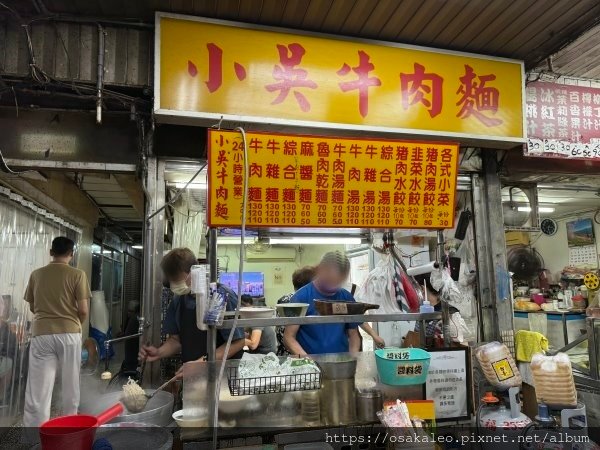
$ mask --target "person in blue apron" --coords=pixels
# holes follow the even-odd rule
[[[180,354],[182,363],[206,359],[208,352],[208,333],[198,329],[196,321],[196,300],[195,295],[191,294],[191,268],[198,263],[196,258],[192,251],[186,248],[176,248],[169,252],[161,262],[161,268],[174,296],[167,310],[163,324],[163,332],[168,335],[167,340],[159,347],[148,345],[142,346],[139,355],[140,359],[150,362]],[[242,357],[245,342],[243,329],[235,329],[229,352],[226,358],[231,359]],[[230,289],[218,283],[217,290],[226,299],[226,310],[235,311],[237,304],[237,295]],[[230,329],[222,329],[217,332],[216,360],[221,360],[225,358],[224,352]],[[180,368],[178,375],[183,374]]]

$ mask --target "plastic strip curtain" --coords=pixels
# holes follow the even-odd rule
[[[199,198],[201,195],[205,195],[205,191],[199,191],[190,189],[184,193],[179,200],[173,207],[174,218],[173,235],[173,248],[182,247],[187,247],[197,255],[203,253],[203,249],[201,249],[201,241],[203,234],[203,229],[204,209]]]
[[[79,234],[56,223],[49,221],[38,214],[7,199],[0,198],[0,374],[0,426],[10,426],[19,418],[22,412],[27,373],[28,345],[30,338],[30,325],[32,316],[29,310],[29,305],[23,298],[30,273],[35,269],[46,265],[50,260],[49,250],[53,239],[61,235],[69,237],[77,242]]]

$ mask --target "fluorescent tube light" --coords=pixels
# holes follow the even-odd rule
[[[551,207],[539,207],[538,210],[541,213],[553,213],[555,210],[555,208]],[[531,212],[531,207],[518,207],[518,211],[521,212]]]
[[[217,238],[217,244],[220,245],[240,245],[241,243],[241,237],[239,236],[222,236]],[[246,237],[245,242],[246,243],[250,243],[254,240],[254,236],[250,237]]]
[[[143,245],[133,245],[132,248],[135,249],[143,249]]]
[[[273,245],[316,245],[323,244],[327,245],[346,244],[350,245],[353,244],[361,244],[362,240],[360,237],[293,237],[291,238],[270,238],[269,242]]]
[[[207,183],[190,183],[187,187],[189,189],[193,189],[197,190],[206,189],[207,187]],[[175,182],[173,185],[178,189],[182,189],[186,187],[186,182]]]

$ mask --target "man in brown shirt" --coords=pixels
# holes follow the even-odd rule
[[[50,264],[31,273],[24,299],[30,304],[30,309],[34,315],[29,357],[29,365],[23,422],[25,427],[37,427],[49,419],[52,395],[57,369],[61,371],[62,415],[77,414],[80,397],[79,377],[81,360],[81,323],[87,319],[89,311],[88,302],[91,296],[88,280],[84,272],[69,265],[74,253],[74,242],[66,237],[58,237],[53,240],[50,252],[52,259]]]

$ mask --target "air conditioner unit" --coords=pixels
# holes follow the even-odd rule
[[[266,252],[262,253],[254,253],[250,251],[246,251],[246,261],[251,262],[258,262],[281,261],[288,261],[288,262],[296,260],[297,252],[295,247],[280,247],[278,246],[269,248]]]

